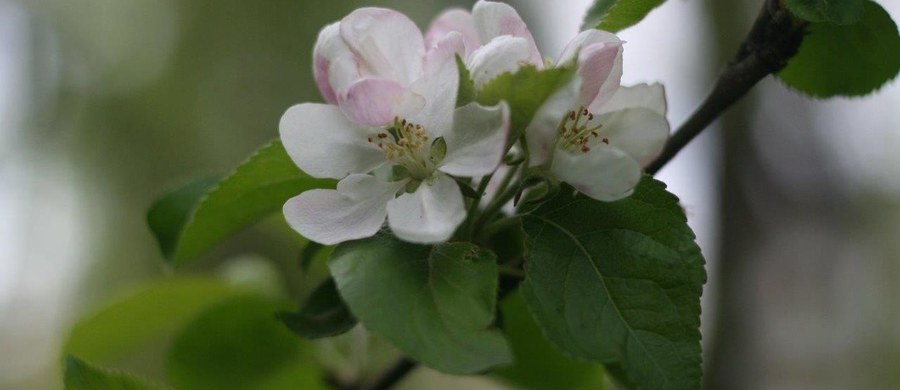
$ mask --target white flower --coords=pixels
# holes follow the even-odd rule
[[[475,83],[478,88],[500,74],[515,71],[522,65],[529,64],[543,69],[544,64],[531,33],[522,19],[512,7],[502,3],[479,1],[473,8],[472,13],[457,9],[448,10],[437,17],[432,23],[425,37],[426,43],[437,42],[451,34],[461,34],[465,47],[457,53],[463,57]]]
[[[612,201],[628,196],[641,178],[642,167],[648,163],[662,150],[669,134],[664,91],[660,84],[619,87],[622,70],[622,41],[612,33],[596,30],[588,30],[581,33],[570,42],[556,61],[555,66],[567,65],[577,58],[578,71],[571,83],[553,95],[536,113],[525,133],[532,166],[544,166],[559,179],[569,183],[579,191],[596,200]],[[478,86],[503,72],[514,71],[523,64],[541,65],[539,54],[525,24],[512,7],[502,3],[478,1],[471,14],[458,9],[446,12],[435,20],[426,36],[432,39],[458,34],[464,37],[468,65]]]
[[[446,241],[465,218],[464,202],[459,187],[450,175],[464,177],[483,176],[493,171],[501,161],[507,142],[509,115],[506,105],[487,107],[472,103],[454,110],[459,80],[454,54],[465,46],[459,33],[447,34],[426,48],[421,32],[407,17],[394,11],[377,8],[362,8],[321,31],[314,53],[314,72],[317,83],[328,104],[303,103],[290,108],[281,119],[279,130],[287,152],[300,168],[312,177],[341,179],[335,190],[310,190],[290,199],[283,208],[288,223],[308,239],[328,245],[373,235],[382,227],[386,217],[395,236],[410,242],[427,243]],[[392,182],[369,174],[376,170],[389,173]]]

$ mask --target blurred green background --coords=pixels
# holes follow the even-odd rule
[[[145,222],[145,211],[157,196],[196,177],[226,172],[277,135],[277,122],[287,106],[303,101],[321,101],[313,81],[310,62],[313,43],[320,28],[362,5],[390,6],[407,14],[424,28],[440,9],[451,6],[471,7],[472,1],[406,0],[385,1],[235,0],[0,0],[0,357],[0,389],[43,389],[61,387],[61,352],[68,330],[76,320],[145,283],[172,277],[173,271],[165,266]],[[775,81],[767,80],[663,172],[661,177],[681,197],[710,265],[710,281],[704,293],[704,341],[708,389],[895,388],[900,378],[900,282],[900,249],[895,238],[900,231],[900,122],[900,89],[895,81],[870,98],[820,102],[793,95]],[[702,96],[755,17],[759,1],[669,1],[638,26],[626,31],[626,83],[660,80],[667,86],[672,124],[681,123]],[[219,275],[227,279],[249,281],[250,288],[277,299],[241,306],[292,305],[302,300],[325,274],[321,265],[305,276],[296,262],[304,241],[287,229],[278,215],[232,239],[201,261],[176,273],[181,276]],[[284,348],[309,362],[311,353],[344,376],[367,375],[391,359],[391,350],[357,330],[338,342]],[[546,55],[553,57],[576,31],[589,0],[511,1],[527,20]],[[180,374],[163,366],[164,345],[176,336],[171,334],[113,365],[162,381]],[[482,377],[464,382],[422,370],[407,388],[492,388],[499,383]],[[546,367],[527,366],[527,380],[540,380]],[[371,355],[381,350],[368,364],[339,357]],[[881,2],[897,20],[900,3]],[[233,316],[226,305],[208,319]],[[597,382],[557,382],[564,389]],[[280,333],[268,341],[282,346]],[[198,367],[200,375],[216,369]]]

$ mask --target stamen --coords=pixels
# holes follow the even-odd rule
[[[590,144],[592,140],[600,137],[599,130],[604,126],[600,123],[592,124],[595,115],[582,105],[575,110],[568,111],[561,120],[558,126],[559,137],[556,143],[564,149],[586,153],[591,150]],[[607,144],[610,142],[604,137],[602,142]]]

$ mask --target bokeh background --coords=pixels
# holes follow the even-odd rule
[[[171,276],[145,223],[145,211],[156,196],[197,176],[226,172],[277,134],[277,122],[284,110],[296,102],[321,100],[311,78],[311,51],[318,29],[362,5],[388,6],[406,13],[424,28],[440,9],[450,6],[470,7],[472,1],[406,0],[385,1],[237,0],[0,0],[0,389],[60,388],[60,351],[70,325],[86,313],[142,283]],[[893,389],[900,384],[900,152],[900,85],[894,81],[867,98],[819,101],[801,97],[770,77],[662,171],[660,177],[680,196],[710,267],[703,300],[703,336],[707,389]],[[758,10],[760,0],[670,0],[639,25],[620,33],[626,43],[624,84],[657,80],[666,84],[673,126],[681,123],[700,100],[749,27]],[[218,273],[230,275],[262,267],[285,294],[300,299],[309,289],[295,263],[299,242],[276,217],[240,234],[195,266],[178,273]],[[577,31],[590,0],[509,0],[524,15],[546,56],[554,56]],[[900,19],[900,1],[881,0],[894,19]],[[463,386],[453,378],[432,376],[452,386]],[[465,386],[492,386],[478,380]]]

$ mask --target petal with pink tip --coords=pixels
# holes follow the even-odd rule
[[[475,50],[481,46],[481,41],[475,26],[474,18],[468,11],[457,9],[451,9],[440,14],[431,24],[425,35],[425,42],[426,48],[430,49],[448,34],[452,32],[458,32],[462,37],[464,46],[464,50],[459,53],[465,60]]]
[[[423,96],[417,94],[398,82],[393,80],[377,78],[364,78],[350,86],[345,97],[339,101],[340,108],[349,119],[360,125],[375,127],[383,127],[392,123],[395,118],[407,118],[421,110],[425,105],[425,100]]]
[[[621,46],[616,44],[598,43],[587,46],[583,49],[580,55],[578,72],[583,80],[579,101],[580,105],[586,107],[608,101],[619,87],[622,74],[622,65]]]
[[[355,10],[340,22],[341,35],[349,47],[357,56],[360,63],[374,76],[390,78],[407,85],[422,77],[422,64],[425,51],[425,44],[420,30],[408,17],[396,11],[382,8],[367,7]]]
[[[359,78],[359,73],[354,59],[352,67],[343,66],[332,69],[332,64],[340,58],[352,60],[353,55],[349,48],[344,42],[340,34],[340,30],[339,23],[334,23],[325,27],[319,34],[313,51],[314,77],[317,85],[325,101],[331,104],[337,104],[337,94],[334,87],[330,82],[332,72],[343,72],[347,73],[333,76],[339,80],[350,78]]]
[[[543,60],[535,43],[534,39],[527,26],[515,9],[504,3],[488,1],[479,1],[473,8],[472,13],[475,21],[475,25],[482,42],[487,42],[499,36],[505,35],[509,35],[526,39],[528,48],[530,54],[529,59],[531,63],[539,68],[543,68]]]

